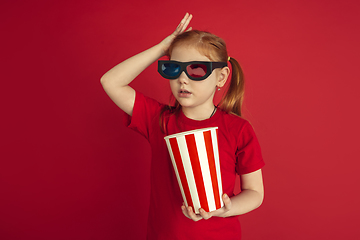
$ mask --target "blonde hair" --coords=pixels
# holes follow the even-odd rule
[[[223,62],[227,62],[228,58],[232,68],[231,80],[226,93],[220,101],[219,108],[228,113],[232,113],[241,116],[242,114],[241,109],[244,96],[244,77],[242,69],[239,63],[233,57],[229,58],[225,42],[224,40],[217,36],[208,32],[196,30],[188,31],[181,34],[176,37],[169,48],[167,54],[170,57],[173,50],[176,46],[190,46],[195,48],[202,54],[212,61]],[[161,111],[160,118],[160,126],[164,129],[162,117],[163,113],[167,110],[171,110],[172,113],[177,114],[181,108],[181,106],[175,98],[175,106],[167,106]]]

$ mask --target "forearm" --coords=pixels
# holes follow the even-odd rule
[[[118,87],[126,86],[151,64],[164,55],[163,47],[160,43],[122,62],[117,65],[104,74],[102,78],[101,77],[101,82],[103,85],[107,84]]]
[[[241,193],[230,198],[231,202],[231,209],[225,213],[223,217],[226,217],[239,215],[247,213],[257,208],[262,204],[263,198],[263,194],[257,191],[248,189],[244,189]]]

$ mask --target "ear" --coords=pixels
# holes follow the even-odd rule
[[[230,73],[230,71],[229,67],[225,67],[220,70],[219,78],[217,86],[218,87],[220,88],[224,86],[227,80]]]

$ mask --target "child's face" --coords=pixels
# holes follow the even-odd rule
[[[221,79],[220,69],[214,69],[211,75],[207,78],[201,81],[195,81],[188,78],[185,72],[182,72],[178,78],[173,80],[169,80],[171,89],[173,94],[178,101],[182,107],[189,108],[195,108],[202,109],[200,108],[210,109],[214,109],[213,99],[217,86],[220,86],[219,82]],[[171,56],[171,60],[183,62],[196,61],[212,61],[200,53],[196,48],[185,46],[178,46],[173,49]]]

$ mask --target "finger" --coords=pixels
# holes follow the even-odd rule
[[[227,193],[223,194],[223,201],[225,206],[224,206],[227,211],[229,211],[231,209],[232,205],[231,201],[227,194],[225,194]]]
[[[186,207],[183,205],[181,207],[183,213],[187,218],[191,219],[192,218],[188,215]]]
[[[206,220],[212,217],[212,214],[210,212],[206,212],[204,209],[200,208],[199,213],[200,211],[200,216],[204,219]]]
[[[194,221],[198,221],[202,219],[203,218],[199,215],[196,215],[191,206],[190,205],[187,209],[187,212],[190,218]]]
[[[187,21],[187,20],[189,17],[189,13],[186,13],[185,15],[179,24],[177,28],[177,30],[182,30]]]
[[[192,29],[192,27],[190,27],[185,31],[188,32],[186,31],[191,31]]]
[[[186,13],[183,19],[182,19],[175,32],[174,31],[175,35],[176,35],[180,34],[184,32],[188,26],[192,18],[192,15],[188,13]]]
[[[187,22],[188,18],[192,15],[188,13],[187,12],[183,18],[180,23],[183,25]]]
[[[191,15],[193,14],[189,14],[188,13],[187,18],[185,18],[184,24],[182,28],[182,32],[184,32],[188,26],[193,16]]]

